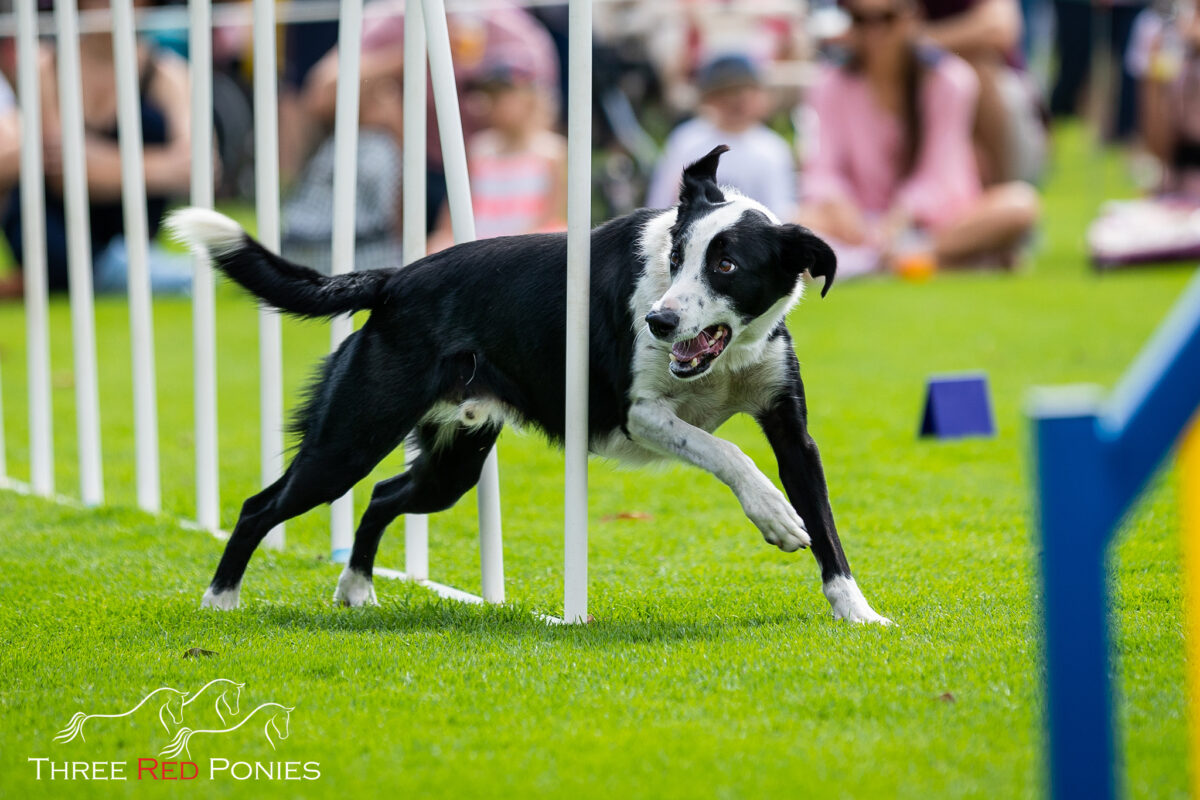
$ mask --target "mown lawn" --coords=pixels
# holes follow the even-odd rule
[[[500,442],[509,608],[478,608],[440,601],[424,589],[379,579],[380,608],[341,610],[329,602],[338,568],[328,562],[327,509],[289,523],[287,551],[255,555],[236,613],[205,613],[197,605],[222,545],[207,535],[134,511],[128,319],[120,299],[102,299],[97,308],[108,508],[90,512],[0,491],[0,795],[14,797],[200,793],[213,796],[354,796],[380,788],[398,797],[1028,797],[1040,793],[1044,747],[1027,428],[1021,406],[1032,385],[1115,381],[1189,278],[1187,268],[1146,269],[1097,278],[1080,255],[1083,229],[1103,197],[1129,193],[1118,157],[1097,158],[1079,129],[1061,131],[1035,268],[1015,275],[942,275],[926,285],[876,280],[839,284],[824,301],[812,294],[791,317],[837,517],[857,578],[877,610],[899,623],[890,629],[852,627],[832,621],[809,554],[785,555],[763,543],[727,489],[706,474],[680,466],[631,473],[594,461],[591,476],[591,626],[548,628],[528,612],[561,609],[561,458],[536,435],[507,432]],[[1121,722],[1130,797],[1183,797],[1186,791],[1183,641],[1178,522],[1173,481],[1167,472],[1131,517],[1113,557]],[[293,706],[290,737],[271,749],[258,723],[190,745],[201,778],[179,785],[135,778],[137,758],[154,756],[169,740],[150,704],[126,719],[88,721],[85,741],[52,742],[74,712],[121,713],[159,685],[195,690],[216,676],[245,681],[241,712],[271,700]],[[225,285],[218,304],[223,525],[231,527],[242,499],[258,487],[256,323],[253,304]],[[165,510],[192,516],[191,314],[186,300],[159,300],[155,304]],[[915,438],[925,377],[969,368],[988,372],[999,429],[997,438],[938,443]],[[28,477],[22,309],[0,305],[0,351],[10,474]],[[58,298],[52,304],[56,465],[59,491],[77,493],[68,307]],[[431,522],[433,577],[475,592],[479,583],[472,496]],[[129,761],[127,782],[37,782],[29,757],[84,761]],[[316,781],[208,779],[211,760],[320,762]],[[329,340],[323,324],[285,323],[287,398]],[[750,420],[734,420],[721,431],[774,475],[770,451]],[[383,540],[381,565],[404,566],[400,524]],[[219,727],[207,700],[187,709],[189,726]],[[395,455],[378,470],[379,478],[400,468]],[[183,659],[193,646],[217,655]]]

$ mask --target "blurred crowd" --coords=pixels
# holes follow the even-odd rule
[[[1171,210],[1200,208],[1200,0],[943,0],[596,0],[593,43],[594,193],[597,219],[675,202],[682,167],[723,143],[733,148],[722,160],[717,179],[762,203],[781,220],[800,222],[828,239],[839,255],[839,277],[890,271],[916,275],[935,268],[1016,267],[1039,224],[1039,194],[1053,117],[1088,114],[1110,140],[1128,146],[1155,175],[1144,203]],[[448,25],[466,145],[477,236],[484,237],[561,229],[565,221],[567,4],[449,1]],[[284,191],[282,222],[284,255],[329,270],[334,166],[333,124],[338,78],[336,20],[287,24],[280,37],[279,155]],[[356,216],[358,269],[399,264],[403,137],[404,0],[369,0],[363,32]],[[151,240],[169,203],[186,197],[191,169],[186,30],[160,30],[140,38],[138,56],[140,103]],[[104,32],[83,34],[80,44],[91,242],[96,290],[121,290],[126,276],[112,37]],[[221,196],[249,199],[253,186],[252,45],[248,26],[219,27],[214,33],[216,162]],[[48,265],[51,289],[65,289],[68,279],[55,41],[43,39],[40,67]],[[24,251],[18,193],[20,134],[12,41],[0,42],[0,159],[2,230],[19,263]],[[432,92],[426,87],[426,224],[430,251],[453,242]],[[1144,244],[1145,207],[1105,210],[1096,246]],[[151,242],[151,276],[156,291],[187,290],[190,263]],[[0,295],[20,293],[20,273],[0,282]],[[81,9],[107,8],[107,0],[79,0]]]

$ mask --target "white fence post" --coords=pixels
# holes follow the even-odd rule
[[[564,513],[564,620],[569,623],[587,622],[588,465],[588,421],[590,305],[591,147],[592,0],[570,0],[569,12],[568,139],[568,246],[567,261],[565,459]]]
[[[276,34],[274,0],[253,0],[255,160],[256,182],[256,209],[259,241],[270,250],[278,252],[280,248],[280,221],[276,55]],[[260,310],[260,423],[262,478],[264,486],[272,483],[283,473],[282,331],[278,312],[264,308]],[[284,544],[284,527],[281,523],[264,538],[267,547],[282,548]]]
[[[132,0],[112,0],[113,42],[116,68],[118,112],[118,133],[121,165],[124,232],[128,263],[127,273],[132,345],[138,506],[146,511],[158,512],[160,508],[157,405],[150,279],[148,265],[148,226],[144,172],[136,38],[134,32]]]
[[[18,30],[17,40],[19,105],[21,109],[20,196],[22,219],[24,293],[27,336],[31,485],[33,493],[50,497],[54,491],[54,473],[51,390],[50,385],[48,318],[48,291],[44,205],[44,176],[41,145],[42,137],[38,45],[36,25],[36,0],[17,0]]]
[[[217,378],[215,356],[215,306],[213,270],[209,259],[195,254],[194,258],[192,290],[196,514],[196,522],[202,528],[215,532],[220,526],[217,407]],[[211,208],[214,200],[211,0],[189,0],[189,50],[192,130],[191,135],[191,204],[198,207]]]
[[[447,186],[447,194],[455,243],[472,241],[475,237],[474,221],[464,140],[452,61],[444,0],[424,0],[424,7],[428,52]],[[494,446],[485,460],[477,490],[483,598],[488,602],[499,603],[504,601],[503,554],[501,532],[500,497],[497,450]]]
[[[423,257],[427,246],[426,231],[427,220],[426,205],[427,133],[426,40],[422,0],[410,0],[406,7],[404,35],[403,113],[403,204],[402,259],[405,266]],[[406,515],[405,520],[405,573],[416,581],[429,579],[428,556],[428,517],[424,515]],[[419,457],[419,446],[415,435],[410,435],[405,442],[405,462],[409,466]]]
[[[99,506],[104,500],[94,316],[90,219],[86,173],[77,5],[75,0],[56,0],[55,11],[58,31],[57,58],[60,129],[66,215],[70,302],[72,322],[74,375],[81,498],[86,506]]]
[[[357,170],[361,33],[362,29],[362,0],[344,0],[341,4],[338,39],[338,71],[335,116],[335,157],[331,270],[335,274],[352,271],[355,267]],[[331,560],[343,563],[349,560],[353,539],[354,516],[353,493],[353,488],[331,504]],[[353,316],[347,312],[331,319],[331,346],[334,350],[353,332]]]

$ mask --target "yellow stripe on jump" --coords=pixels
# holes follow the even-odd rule
[[[1189,711],[1189,761],[1192,798],[1200,800],[1200,414],[1197,414],[1184,435],[1180,451],[1182,545],[1185,576],[1185,621],[1187,688]]]

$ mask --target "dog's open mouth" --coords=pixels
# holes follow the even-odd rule
[[[727,346],[730,338],[730,330],[726,325],[718,324],[704,329],[694,338],[674,343],[671,350],[670,371],[678,378],[691,378],[704,373]]]

